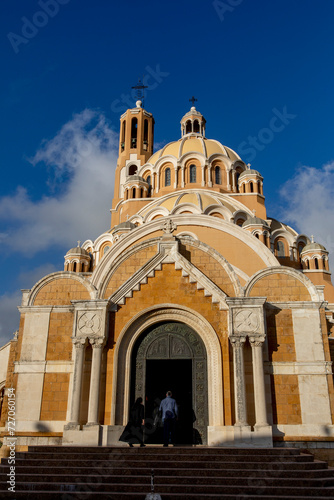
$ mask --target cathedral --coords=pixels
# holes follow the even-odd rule
[[[3,382],[4,397],[1,412],[1,430],[5,443],[8,438],[8,391],[14,389],[16,397],[16,443],[23,448],[31,444],[88,445],[94,446],[121,445],[119,438],[128,420],[131,406],[138,396],[145,402],[145,443],[161,444],[161,429],[155,418],[159,403],[169,389],[178,403],[177,441],[181,444],[238,447],[270,447],[280,444],[326,442],[327,447],[334,443],[334,396],[332,362],[334,351],[334,291],[325,247],[280,221],[267,216],[262,176],[230,148],[206,137],[206,119],[193,105],[181,120],[181,136],[158,151],[153,152],[154,118],[138,101],[120,117],[119,155],[116,169],[110,228],[94,241],[89,239],[68,251],[64,258],[64,270],[47,275],[30,289],[22,291],[20,330],[10,343],[7,373]]]

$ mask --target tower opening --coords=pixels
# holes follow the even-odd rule
[[[137,146],[137,127],[138,125],[137,118],[132,118],[131,127],[131,148],[136,148]]]

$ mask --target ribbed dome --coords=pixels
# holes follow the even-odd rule
[[[264,220],[260,218],[256,217],[249,217],[242,225],[242,227],[245,227],[251,225],[264,225],[268,227],[269,227],[267,222]]]
[[[257,171],[253,169],[248,169],[244,171],[240,174],[239,179],[243,177],[246,177],[248,175],[257,175],[261,177],[262,177],[260,173]]]
[[[171,142],[155,153],[153,155],[147,162],[154,165],[160,158],[169,155],[173,156],[178,159],[184,155],[184,154],[193,152],[201,154],[207,159],[213,155],[216,154],[224,155],[233,161],[241,160],[237,153],[231,149],[223,145],[218,141],[205,138],[200,135],[192,134],[193,135],[188,135],[182,138],[177,141]]]
[[[113,231],[117,230],[124,229],[131,229],[129,230],[136,228],[136,225],[130,222],[130,221],[127,221],[123,222],[114,227]]]
[[[306,245],[303,249],[301,253],[303,253],[307,251],[318,250],[326,251],[327,252],[326,248],[322,245],[318,243],[314,242],[311,243]]]
[[[79,246],[72,248],[68,251],[66,255],[72,254],[79,255],[77,254],[82,255],[89,256],[89,253],[83,248]]]

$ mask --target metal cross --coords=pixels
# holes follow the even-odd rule
[[[191,102],[192,102],[192,106],[194,106],[194,103],[198,101],[193,95],[191,99],[188,100]]]
[[[145,89],[149,88],[143,84],[140,79],[138,79],[138,83],[136,86],[132,86],[132,89],[136,89],[137,93],[137,98],[141,100],[142,100],[143,105],[144,107],[144,89]]]

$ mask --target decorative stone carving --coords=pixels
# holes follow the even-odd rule
[[[162,227],[163,230],[165,234],[171,234],[177,229],[177,225],[170,219],[168,219]]]
[[[251,309],[243,309],[234,311],[233,324],[234,329],[234,333],[244,333],[249,334],[257,332],[259,327],[260,321],[258,314],[258,312]]]
[[[96,334],[100,332],[101,326],[101,322],[102,322],[100,313],[93,311],[88,311],[80,315],[78,319],[78,329],[82,335],[87,335]]]

